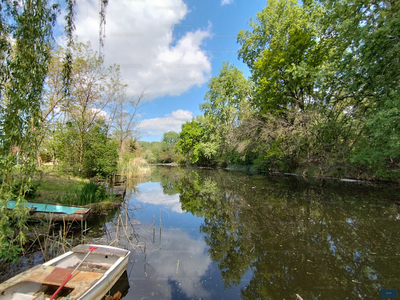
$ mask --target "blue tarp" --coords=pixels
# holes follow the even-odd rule
[[[67,206],[59,205],[45,204],[39,203],[34,203],[26,202],[23,204],[27,207],[31,208],[35,208],[36,213],[37,212],[49,212],[58,213],[73,214],[73,213],[82,208],[76,207]],[[7,208],[12,209],[15,207],[16,201],[9,201],[7,205]]]

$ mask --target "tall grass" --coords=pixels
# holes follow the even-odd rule
[[[68,242],[68,234],[71,233],[72,222],[67,224],[64,220],[64,223],[58,227],[52,221],[50,218],[47,222],[42,222],[42,229],[38,231],[34,227],[34,231],[36,238],[32,245],[37,241],[38,241],[40,249],[43,255],[43,260],[46,261],[52,258],[61,254],[65,253],[67,249],[72,247],[73,241],[73,235]]]
[[[119,167],[118,165],[119,173],[122,174],[126,175],[128,181],[129,180],[138,177],[140,177],[147,176],[151,174],[150,167],[146,160],[142,159],[144,158],[136,157],[138,158],[131,158],[128,160],[123,160],[119,162]]]
[[[82,188],[77,190],[74,192],[65,192],[64,194],[57,197],[57,203],[60,203],[66,205],[84,206],[91,203],[104,202],[108,201],[113,200],[113,196],[107,193],[106,188],[94,182],[85,183],[85,184]]]

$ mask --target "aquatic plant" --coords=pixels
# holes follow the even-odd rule
[[[112,195],[108,193],[105,187],[96,183],[92,181],[93,182],[85,183],[82,188],[71,192],[67,191],[63,194],[59,195],[57,198],[57,202],[65,205],[69,205],[84,206],[88,204],[102,202],[110,201],[114,199]]]
[[[118,168],[120,174],[125,174],[128,180],[132,178],[139,177],[146,175],[150,175],[151,171],[150,172],[150,167],[146,160],[142,158],[138,157],[134,158],[131,158],[127,161],[120,161]]]

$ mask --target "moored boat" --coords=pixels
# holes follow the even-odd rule
[[[68,221],[82,221],[88,218],[91,212],[90,208],[79,207],[54,204],[39,203],[31,202],[25,202],[24,206],[28,208],[30,212],[29,218],[31,219],[52,220],[53,222]],[[6,204],[8,209],[14,209],[17,201],[10,201]]]
[[[54,299],[82,300],[95,299],[101,299],[112,287],[126,269],[128,263],[130,251],[110,246],[94,245],[79,245],[70,251],[43,264],[34,267],[0,284],[0,300],[49,300],[61,285],[65,284]],[[72,277],[65,283],[65,280],[71,275],[71,271],[73,273]],[[76,272],[72,271],[77,268]]]

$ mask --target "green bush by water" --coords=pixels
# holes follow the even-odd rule
[[[57,202],[62,204],[69,205],[83,206],[91,203],[104,202],[113,200],[113,196],[111,194],[107,194],[106,188],[94,182],[90,182],[85,184],[82,189],[79,189],[74,192],[67,192],[63,195],[57,199]]]
[[[36,183],[29,182],[24,185],[25,192],[24,194],[26,198],[33,198],[35,197],[38,186],[38,184]],[[24,183],[20,180],[16,180],[13,184],[12,187],[12,191],[16,196],[21,191],[21,187],[23,184]]]

